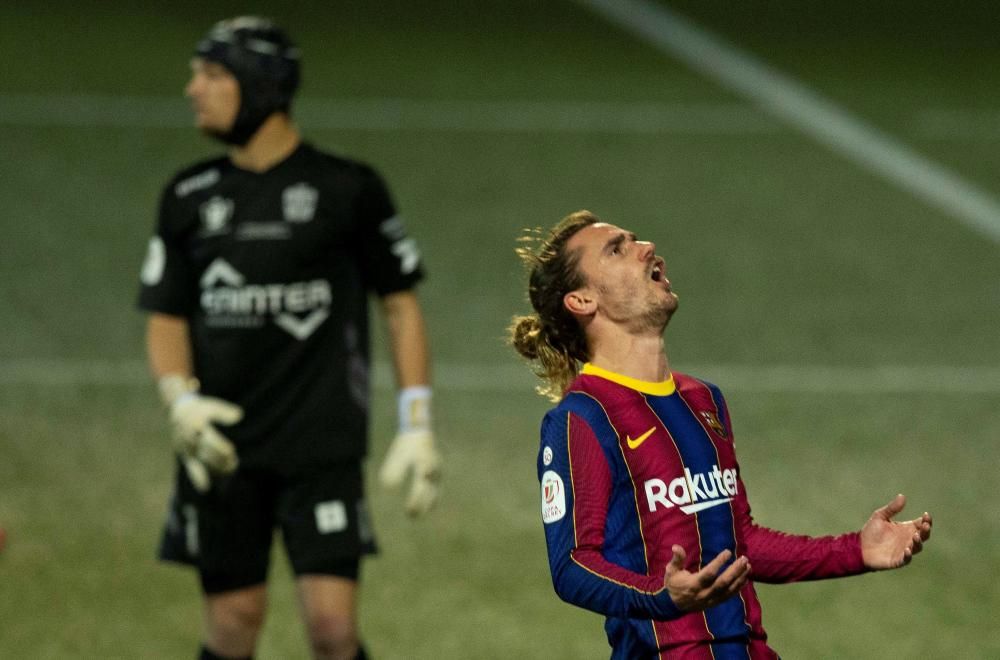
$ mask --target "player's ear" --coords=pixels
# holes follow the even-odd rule
[[[583,316],[591,315],[596,312],[596,301],[586,289],[578,289],[564,294],[563,303],[565,308],[574,315]]]

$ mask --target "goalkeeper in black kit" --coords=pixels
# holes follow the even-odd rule
[[[426,512],[437,500],[440,459],[431,432],[429,357],[423,318],[415,287],[423,275],[421,259],[378,173],[362,163],[320,151],[302,140],[289,115],[299,80],[300,52],[282,30],[264,18],[242,17],[219,22],[197,46],[186,91],[199,129],[229,145],[227,154],[181,170],[165,187],[141,275],[140,307],[149,313],[147,335],[148,358],[171,419],[178,459],[176,481],[159,558],[191,565],[200,573],[206,626],[200,658],[252,658],[266,611],[266,584],[272,535],[278,528],[293,571],[314,658],[366,658],[357,634],[356,597],[360,558],[376,549],[364,493],[362,465],[367,443],[369,387],[368,297],[377,295],[386,319],[398,384],[399,430],[381,466],[380,480],[392,487],[410,477],[406,508],[412,515]]]

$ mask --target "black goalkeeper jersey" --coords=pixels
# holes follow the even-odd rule
[[[227,157],[201,163],[175,175],[162,194],[158,222],[142,269],[139,305],[144,310],[185,317],[190,324],[194,366],[203,393],[241,404],[245,419],[223,432],[234,441],[243,467],[268,466],[287,474],[363,455],[366,447],[369,368],[368,293],[383,295],[411,288],[424,276],[415,242],[408,237],[381,177],[370,167],[302,144],[286,159],[262,174],[239,169]]]

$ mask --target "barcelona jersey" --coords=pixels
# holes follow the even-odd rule
[[[675,371],[665,382],[653,383],[632,379],[586,364],[559,404],[543,419],[537,468],[541,487],[542,515],[554,588],[563,600],[607,616],[605,627],[614,658],[714,658],[778,658],[768,645],[753,581],[778,583],[843,576],[864,572],[858,533],[821,537],[790,535],[754,523],[734,448],[732,428],[723,395],[716,386]],[[749,558],[753,577],[739,594],[703,612],[685,613],[676,607],[663,585],[674,544],[684,546],[688,571],[696,572],[724,550]]]

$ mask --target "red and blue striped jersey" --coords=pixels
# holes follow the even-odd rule
[[[858,533],[821,537],[790,535],[759,526],[753,521],[734,448],[732,428],[723,395],[716,386],[675,371],[667,382],[651,383],[629,378],[586,364],[559,404],[543,418],[537,468],[542,492],[542,516],[555,592],[565,601],[605,615],[612,658],[744,658],[778,658],[768,645],[753,581],[780,583],[842,576],[864,572]],[[663,586],[664,574],[675,543],[685,547],[688,571],[695,572],[725,549],[750,559],[752,579],[738,595],[701,613],[680,612]]]

